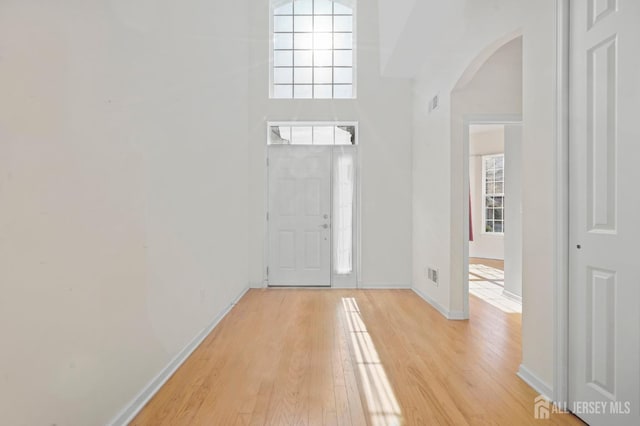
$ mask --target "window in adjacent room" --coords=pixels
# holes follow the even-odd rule
[[[494,234],[504,234],[504,204],[505,200],[504,163],[504,153],[497,155],[493,155],[483,156],[483,232]]]
[[[271,49],[271,97],[285,99],[318,99],[355,98],[354,47],[354,15],[353,0],[271,0],[271,15],[272,40]]]

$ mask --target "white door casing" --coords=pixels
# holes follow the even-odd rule
[[[569,408],[591,425],[640,425],[640,283],[638,247],[640,236],[640,165],[640,137],[638,116],[640,112],[640,0],[580,0],[571,2],[570,43],[570,195],[569,379]],[[600,415],[581,403],[601,402],[602,409]]]
[[[268,283],[272,286],[331,286],[331,146],[269,146],[269,204],[268,208],[269,258]]]

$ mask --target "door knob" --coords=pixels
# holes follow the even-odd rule
[[[319,226],[323,227],[321,228],[328,229],[329,225],[328,224],[324,224]]]

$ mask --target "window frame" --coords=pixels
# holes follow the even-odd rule
[[[274,13],[276,6],[273,1],[269,0],[269,41],[268,64],[269,68],[268,91],[270,100],[321,101],[347,101],[357,99],[357,39],[357,0],[352,0],[353,4],[351,7],[352,13],[352,32],[351,30],[352,44],[351,48],[352,56],[352,73],[351,80],[352,96],[347,98],[339,97],[334,97],[334,90],[336,85],[341,86],[349,86],[348,82],[343,84],[333,82],[325,85],[331,86],[332,96],[324,98],[316,98],[313,91],[314,81],[313,71],[314,67],[313,62],[310,68],[312,73],[312,78],[311,83],[296,83],[292,80],[292,96],[287,98],[275,97],[274,91],[275,87],[275,73],[274,58],[275,54],[274,35]],[[308,85],[312,86],[312,96],[309,98],[295,98],[295,86]],[[345,66],[335,66],[332,62],[332,66],[327,68],[332,70],[332,80],[336,78],[333,70],[350,68]],[[300,15],[313,17],[318,16],[350,16],[348,15],[315,15],[313,8],[313,15]],[[295,80],[295,62],[291,67],[294,73],[293,77]],[[292,45],[292,54],[295,55],[295,50]],[[335,51],[332,45],[332,58]],[[313,46],[309,51],[313,53]],[[330,34],[336,34],[333,30]],[[349,49],[337,49],[340,51]],[[295,0],[290,0],[293,4]],[[290,15],[295,19],[295,15]],[[313,31],[308,34],[314,34]]]
[[[504,153],[497,153],[499,154],[481,155],[482,167],[482,187],[481,191],[482,205],[482,224],[481,233],[486,235],[499,236],[504,236],[505,222],[505,216],[506,206],[505,202],[506,198],[505,193],[505,185],[506,181],[505,170],[505,157]],[[487,159],[502,158],[502,165],[503,177],[502,181],[503,187],[503,193],[498,193],[494,192],[490,194],[487,193]],[[487,198],[491,196],[495,197],[499,196],[503,198],[502,207],[502,218],[501,220],[503,227],[501,232],[491,231],[487,231],[487,219],[486,215],[487,209]]]
[[[344,146],[359,146],[359,136],[358,121],[267,121],[266,131],[267,139],[266,137],[267,146],[298,146],[303,147],[316,146],[314,147],[323,146],[333,146],[337,147]],[[271,127],[275,126],[290,127],[332,127],[347,126],[354,127],[355,131],[354,138],[354,143],[350,145],[322,144],[270,144],[271,132]]]

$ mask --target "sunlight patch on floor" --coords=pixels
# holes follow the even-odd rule
[[[355,298],[342,298],[343,305],[346,315],[347,321],[355,356],[355,361],[358,368],[363,390],[365,395],[368,410],[372,426],[394,426],[402,424],[401,410],[372,340],[363,321]]]
[[[521,303],[504,295],[503,293],[504,271],[486,265],[478,264],[469,264],[469,293],[479,298],[497,308],[507,313],[522,313],[522,307]]]
[[[469,264],[469,274],[470,272],[469,280],[472,281],[480,280],[481,281],[491,281],[497,284],[504,284],[504,271],[493,267],[481,264]]]

